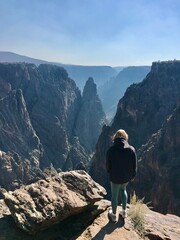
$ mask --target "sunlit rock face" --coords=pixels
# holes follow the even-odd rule
[[[129,143],[135,146],[136,150],[137,150],[151,138],[152,134],[156,134],[162,127],[177,106],[178,104],[180,93],[180,61],[170,61],[166,62],[158,62],[152,64],[151,72],[147,76],[142,83],[132,85],[126,92],[123,98],[119,102],[116,114],[111,127],[104,127],[97,143],[96,150],[90,172],[91,176],[102,185],[108,187],[108,177],[105,168],[105,158],[107,150],[112,143],[111,138],[114,132],[121,128],[126,130],[129,135]],[[143,175],[144,177],[139,180],[139,189],[144,186],[144,178],[148,176]],[[172,153],[171,149],[166,146],[166,150],[165,154],[171,155]],[[168,169],[168,165],[173,160],[169,158],[167,165],[164,165],[164,171]],[[167,139],[174,141],[171,135],[166,134]],[[175,175],[174,170],[170,168],[170,175]],[[158,174],[157,170],[152,170],[151,174]],[[171,208],[165,207],[165,204],[161,211]],[[177,127],[173,128],[175,132]],[[157,159],[158,162],[163,160]],[[174,206],[170,209],[173,211]],[[154,154],[159,155],[155,151]],[[176,145],[176,152],[178,145]],[[141,174],[139,169],[139,174]]]
[[[9,192],[5,193],[5,202],[9,208],[14,219],[17,225],[22,229],[31,234],[35,233],[40,230],[50,227],[50,226],[59,222],[70,216],[80,213],[86,210],[90,207],[96,202],[100,200],[104,197],[106,193],[105,189],[95,182],[92,179],[85,171],[69,171],[71,172],[60,173],[52,178],[47,178],[43,180],[38,181],[32,184],[16,190],[13,192]]]

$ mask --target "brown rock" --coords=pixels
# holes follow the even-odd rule
[[[17,225],[22,229],[31,234],[43,229],[47,228],[52,225],[59,222],[68,217],[75,214],[80,213],[85,210],[96,202],[103,198],[106,193],[105,189],[91,179],[91,177],[84,171],[73,171],[61,173],[54,177],[39,181],[30,185],[23,187],[12,192],[5,193],[5,201],[10,210],[13,217]]]
[[[97,217],[94,221],[78,238],[74,238],[73,240],[77,239],[78,240],[102,240],[100,239],[107,240],[137,240],[141,239],[136,232],[131,229],[130,228],[126,229],[123,219],[119,219],[119,221],[115,224],[110,221],[108,217],[108,211],[104,211],[98,218]]]
[[[50,228],[40,232],[33,236],[34,240],[53,240],[57,239],[62,240],[119,240],[154,240],[179,240],[180,230],[180,218],[174,215],[165,215],[149,210],[147,211],[146,216],[145,230],[146,230],[144,238],[134,231],[129,215],[124,221],[120,216],[117,223],[113,224],[108,217],[108,208],[111,202],[104,200],[100,200],[102,201],[97,202],[85,212],[72,216],[55,225]],[[23,231],[16,226],[10,215],[9,210],[2,200],[0,200],[0,237],[4,240],[10,240],[14,239],[19,240],[32,240],[32,236]],[[121,211],[120,207],[118,207],[118,211]]]
[[[160,214],[160,213],[149,210],[148,211],[146,215],[146,225],[145,227],[146,231],[146,235],[147,239],[171,240],[179,240],[180,234],[180,217],[173,215],[168,214],[166,215]]]
[[[105,212],[101,213],[99,217],[95,219],[93,223],[79,236],[72,240],[102,240],[100,239],[107,240],[138,240],[142,239],[151,240],[179,240],[180,232],[180,218],[174,215],[165,215],[149,210],[147,212],[145,218],[146,223],[145,224],[145,233],[144,237],[140,236],[133,228],[131,220],[128,216],[124,221],[120,216],[117,223],[113,223],[109,220],[108,215],[108,208]],[[120,207],[118,207],[118,212],[120,211]]]

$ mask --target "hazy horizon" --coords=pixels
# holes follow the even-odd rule
[[[142,0],[137,0],[133,2],[129,0],[58,0],[34,0],[30,1],[18,0],[0,0],[0,5],[1,19],[0,23],[1,31],[0,46],[0,51],[5,51],[12,52],[33,58],[62,63],[89,66],[135,66],[150,65],[155,61],[163,61],[176,59],[180,59],[180,47],[179,43],[180,33],[179,29],[180,21],[180,1],[176,0],[153,0],[149,2]]]

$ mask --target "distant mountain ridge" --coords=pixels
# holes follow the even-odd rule
[[[0,62],[7,62],[12,63],[23,62],[32,63],[36,65],[42,64],[45,63],[49,63],[48,61],[37,59],[21,55],[17,54],[12,52],[0,51]]]
[[[86,81],[89,77],[92,77],[97,87],[97,92],[102,102],[104,111],[110,121],[113,117],[116,110],[118,101],[123,95],[126,89],[133,83],[139,82],[143,80],[143,79],[147,74],[150,70],[149,66],[125,67],[121,66],[117,67],[105,66],[86,66],[80,65],[66,64],[54,62],[50,62],[38,59],[31,58],[26,56],[24,56],[10,52],[0,52],[0,62],[8,62],[12,63],[21,62],[32,63],[37,66],[41,64],[50,64],[60,66],[64,68],[68,73],[69,77],[73,79],[82,92],[85,85]]]
[[[109,66],[85,66],[69,64],[58,63],[56,62],[51,62],[38,59],[36,59],[25,56],[10,52],[4,52],[0,51],[0,62],[5,62],[14,63],[21,62],[32,63],[36,65],[47,63],[45,64],[52,64],[63,67],[68,71],[69,77],[73,79],[82,91],[86,81],[89,77],[92,77],[97,85],[97,87],[101,85],[112,77],[116,76],[117,72],[113,67]]]

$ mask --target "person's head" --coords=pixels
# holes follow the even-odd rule
[[[122,138],[126,139],[127,142],[128,140],[128,135],[125,130],[121,129],[117,130],[117,131],[113,136],[113,140],[117,138]]]

